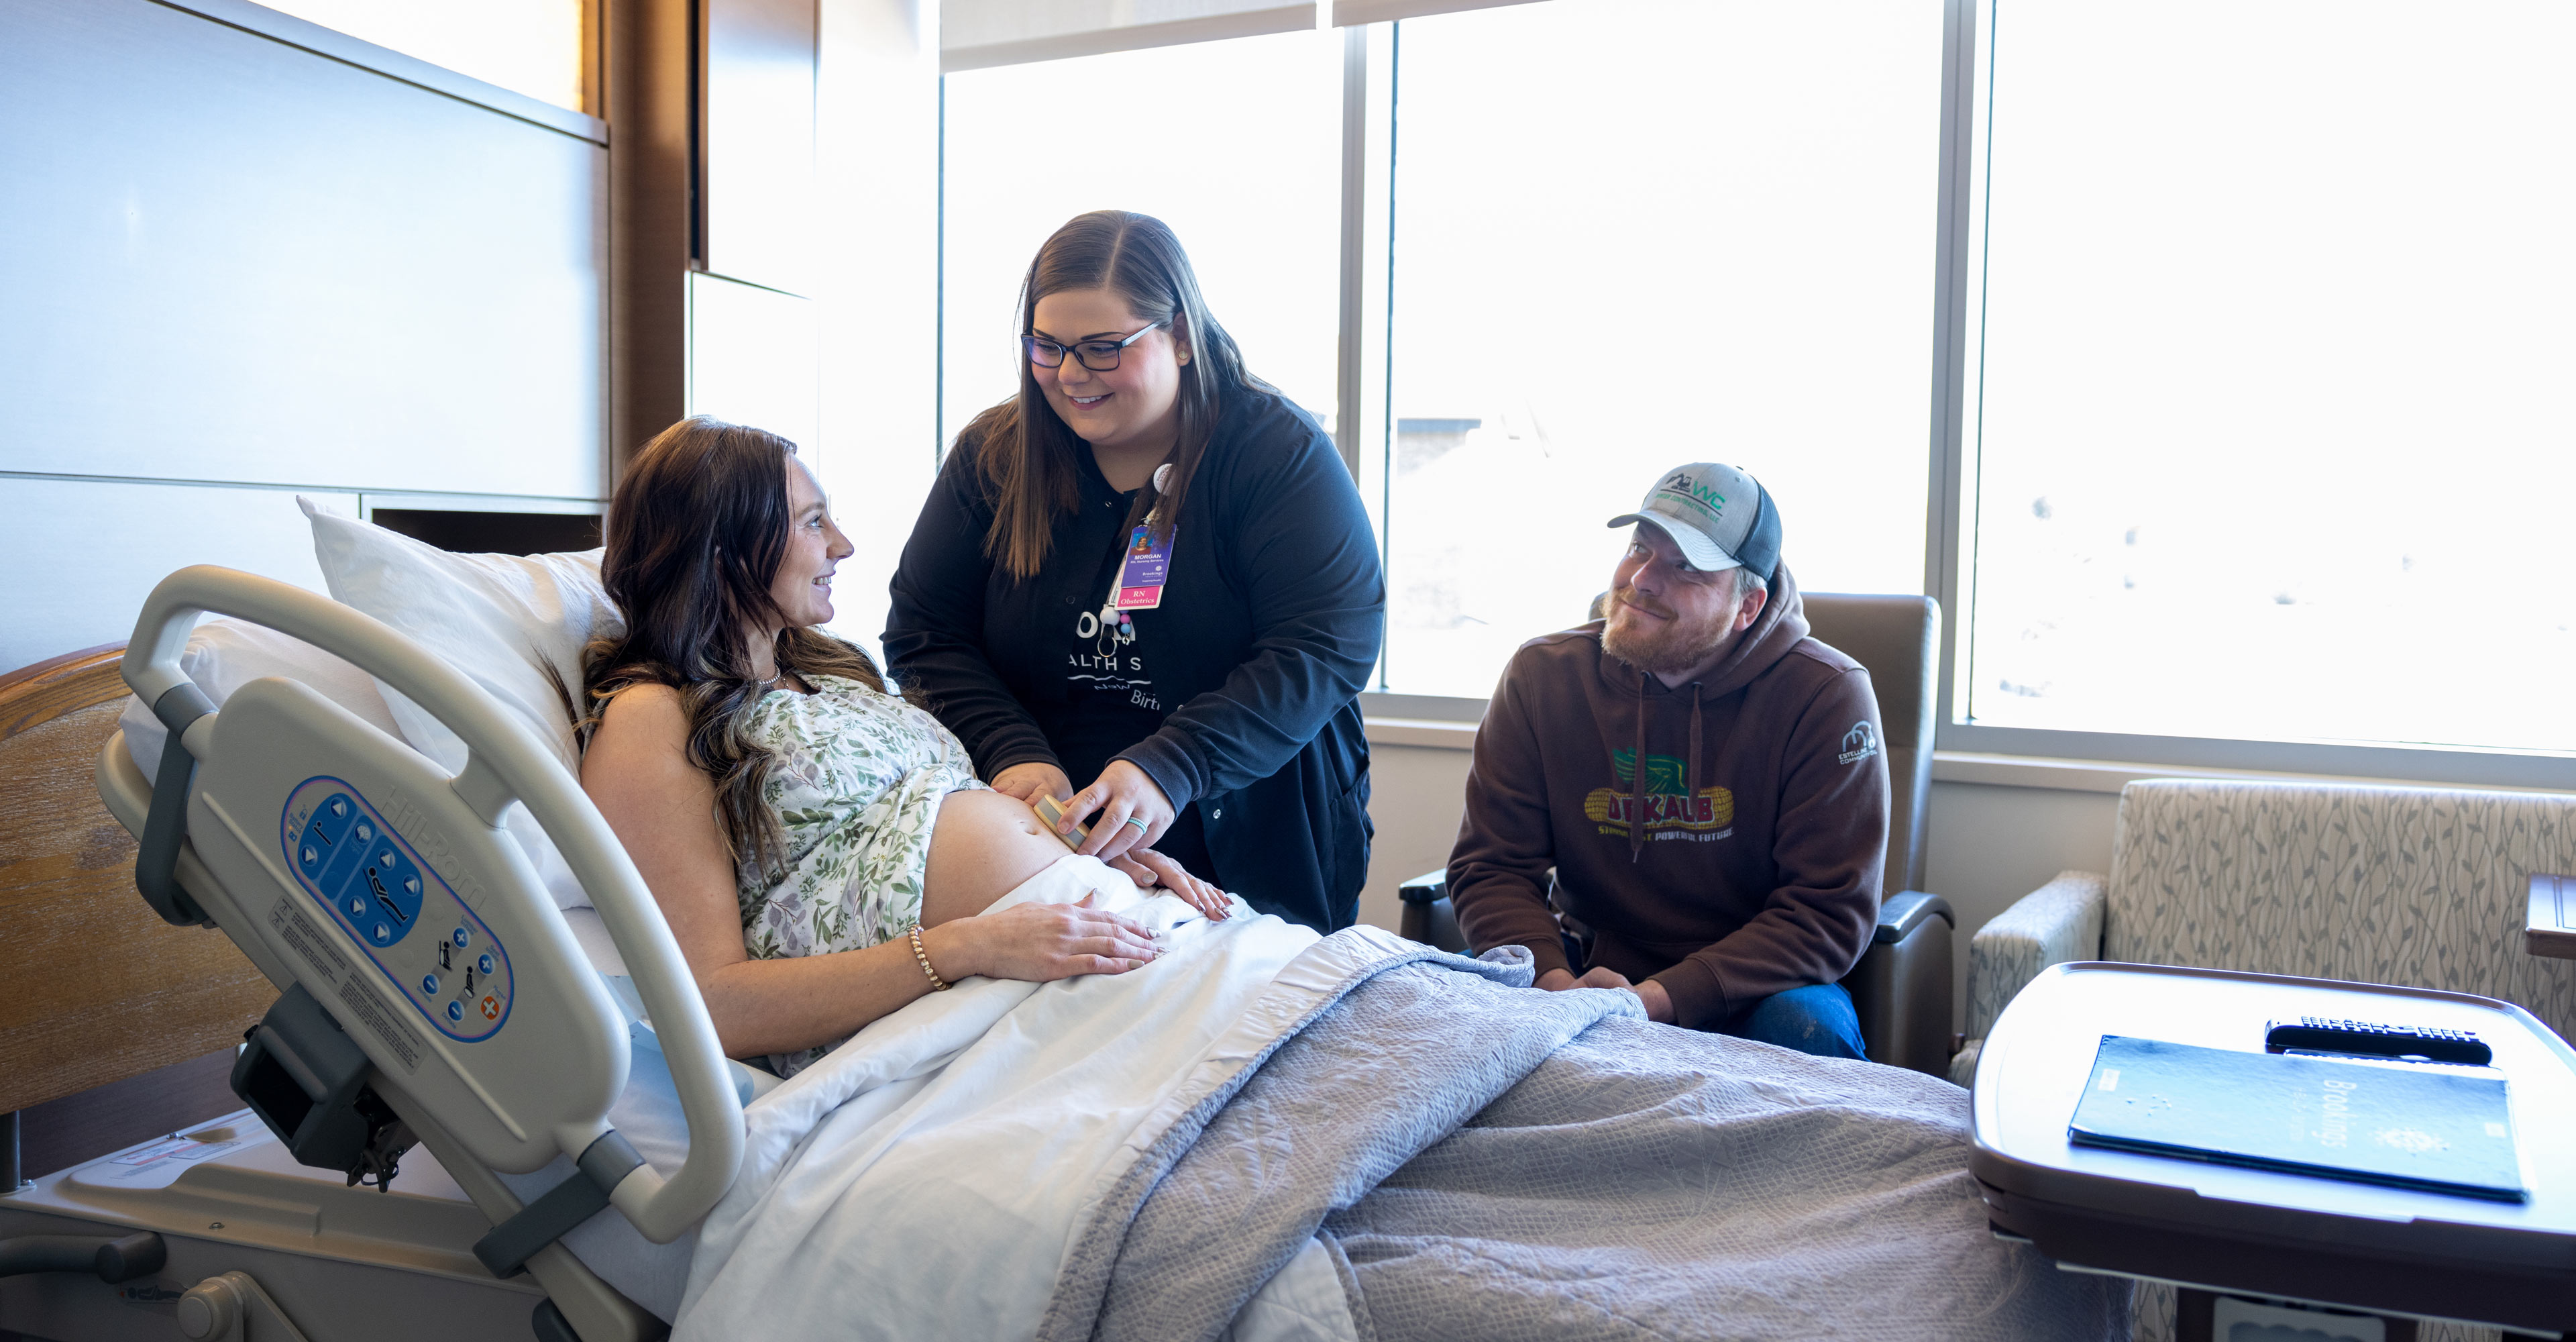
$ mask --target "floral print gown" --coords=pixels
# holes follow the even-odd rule
[[[950,792],[982,788],[964,746],[928,712],[851,679],[811,675],[812,695],[773,689],[754,707],[748,734],[775,757],[763,798],[779,818],[784,876],[745,863],[737,878],[746,952],[759,960],[864,949],[906,935],[919,921],[931,833],[941,802]],[[772,1056],[774,1070],[789,1076],[827,1051],[819,1048]]]

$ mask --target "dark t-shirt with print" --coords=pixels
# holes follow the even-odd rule
[[[1206,848],[1222,860],[1204,870],[1262,910],[1327,931],[1353,922],[1369,854],[1367,744],[1356,701],[1378,661],[1385,604],[1378,543],[1348,468],[1314,417],[1264,387],[1228,387],[1206,453],[1188,487],[1161,608],[1134,612],[1135,655],[1160,709],[1108,756],[1137,764],[1183,809],[1182,828],[1201,818]],[[1078,496],[1051,524],[1047,557],[1036,574],[1016,579],[989,552],[996,504],[980,468],[978,435],[960,434],[915,525],[892,583],[885,648],[896,677],[923,692],[987,777],[1019,762],[1054,761],[1080,786],[1096,778],[1108,733],[1076,724],[1075,700],[1097,709],[1099,694],[1070,695],[1069,662],[1084,610],[1098,612],[1112,576],[1107,564],[1132,505],[1100,479],[1087,451],[1074,454]],[[1159,840],[1168,853],[1187,839]]]
[[[1092,469],[1084,469],[1080,533],[1066,560],[1088,553],[1098,556],[1092,599],[1067,614],[1062,637],[1065,693],[1061,699],[1031,706],[1073,787],[1080,790],[1098,777],[1113,757],[1159,730],[1170,707],[1153,682],[1150,661],[1152,649],[1139,636],[1139,622],[1103,617],[1125,556],[1125,519],[1132,513],[1136,492],[1117,493]],[[1183,807],[1170,831],[1156,841],[1156,848],[1200,875],[1212,875],[1194,803]]]

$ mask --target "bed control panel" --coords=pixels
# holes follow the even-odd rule
[[[489,927],[349,783],[323,775],[306,780],[289,795],[280,824],[286,859],[305,889],[357,943],[429,1024],[450,1039],[472,1043],[494,1036],[508,1019],[513,983],[508,952]]]

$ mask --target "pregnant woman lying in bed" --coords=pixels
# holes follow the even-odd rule
[[[726,1053],[791,1073],[862,1026],[958,979],[976,975],[1032,981],[1129,972],[1155,959],[1160,947],[1145,925],[1072,894],[1117,879],[1167,889],[1214,920],[1227,915],[1230,897],[1149,850],[1110,866],[1069,852],[1026,803],[977,781],[962,744],[929,713],[893,694],[864,652],[813,627],[831,618],[833,569],[853,550],[791,442],[759,430],[692,418],[658,435],[633,461],[609,509],[602,579],[630,626],[590,647],[585,675],[592,716],[580,779],[654,893],[695,977]],[[1056,897],[974,917],[1023,885],[1065,885]]]

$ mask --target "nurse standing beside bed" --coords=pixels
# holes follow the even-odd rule
[[[900,560],[884,644],[895,676],[918,689],[996,789],[1029,802],[1066,797],[1070,823],[1089,825],[1081,850],[1117,862],[1136,847],[1153,847],[1266,912],[1328,932],[1353,923],[1369,850],[1367,747],[1356,702],[1381,648],[1385,593],[1375,539],[1348,470],[1313,417],[1248,372],[1236,343],[1209,313],[1181,244],[1161,221],[1139,214],[1107,210],[1073,218],[1042,245],[1022,285],[1018,391],[961,430]]]
[[[609,509],[602,582],[629,622],[623,633],[594,641],[585,658],[590,718],[580,780],[635,862],[683,951],[728,1056],[770,1055],[774,1070],[790,1074],[868,1022],[968,975],[1039,981],[1132,970],[1157,957],[1156,939],[1137,920],[1091,906],[1087,890],[1130,878],[1068,851],[1023,802],[979,783],[959,742],[928,714],[891,692],[865,653],[812,627],[830,619],[833,569],[852,549],[791,443],[760,430],[694,418],[669,428],[639,452]],[[1127,855],[1136,885],[1161,884],[1212,918],[1226,915],[1226,896],[1147,849]],[[1013,891],[1042,883],[1066,888],[986,917],[973,917]]]

